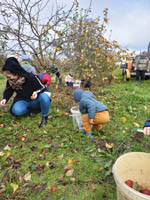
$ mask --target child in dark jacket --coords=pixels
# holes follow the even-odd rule
[[[89,78],[87,79],[84,87],[87,88],[89,88],[90,90],[91,84],[91,77],[87,77]]]
[[[89,76],[86,78],[81,79],[81,86],[84,88],[90,89],[91,87],[91,76]]]
[[[91,138],[93,137],[91,131],[91,125],[93,125],[95,129],[99,131],[102,129],[102,125],[108,122],[109,120],[109,115],[108,108],[100,102],[96,100],[95,96],[91,92],[82,90],[83,89],[78,88],[74,90],[73,94],[73,98],[75,102],[80,102],[79,108],[81,113],[82,113],[82,120],[83,128],[85,132],[85,135],[90,137]]]
[[[150,119],[147,119],[144,125],[144,135],[150,135]]]

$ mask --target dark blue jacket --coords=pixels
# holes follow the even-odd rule
[[[144,129],[146,127],[150,127],[150,119],[147,119],[144,125]]]

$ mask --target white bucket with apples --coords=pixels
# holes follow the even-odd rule
[[[73,84],[73,88],[80,88],[81,81],[79,80],[75,80],[75,82]]]
[[[72,115],[71,115],[73,120],[73,124],[74,130],[76,128],[76,124],[78,126],[79,130],[82,130],[83,129],[82,124],[82,116],[79,110],[79,107],[77,106],[73,106],[75,107],[72,107],[70,111],[71,111]]]
[[[150,192],[150,153],[138,152],[131,152],[123,155],[118,158],[113,166],[112,172],[113,172],[114,179],[116,183],[117,189],[117,200],[150,200],[150,196],[148,195]],[[128,181],[129,183],[132,182],[133,186],[128,186],[126,182]],[[138,191],[133,188],[137,188],[141,191]]]

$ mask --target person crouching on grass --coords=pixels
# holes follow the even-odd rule
[[[73,94],[73,98],[75,102],[80,102],[79,107],[79,109],[82,115],[82,121],[84,132],[85,135],[91,138],[93,137],[91,131],[91,125],[93,125],[95,129],[99,131],[102,129],[102,125],[108,122],[109,122],[109,115],[108,108],[99,101],[96,100],[95,96],[91,92],[83,90],[79,88],[78,88],[74,90]]]
[[[45,93],[44,92],[47,88],[43,85],[38,76],[32,74],[27,72],[23,69],[15,57],[11,57],[6,60],[6,61],[2,69],[3,73],[7,78],[7,80],[6,87],[4,91],[2,101],[1,99],[0,104],[1,106],[5,106],[15,91],[16,95],[14,98],[14,100],[10,110],[11,114],[16,115],[14,116],[19,116],[23,115],[24,116],[28,115],[28,113],[33,112],[37,112],[37,111],[42,113],[42,120],[39,126],[39,128],[40,128],[47,124],[48,114],[51,100],[49,96]]]

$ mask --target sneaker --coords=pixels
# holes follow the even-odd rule
[[[91,138],[93,137],[92,133],[86,133],[85,130],[83,134],[88,137]]]

